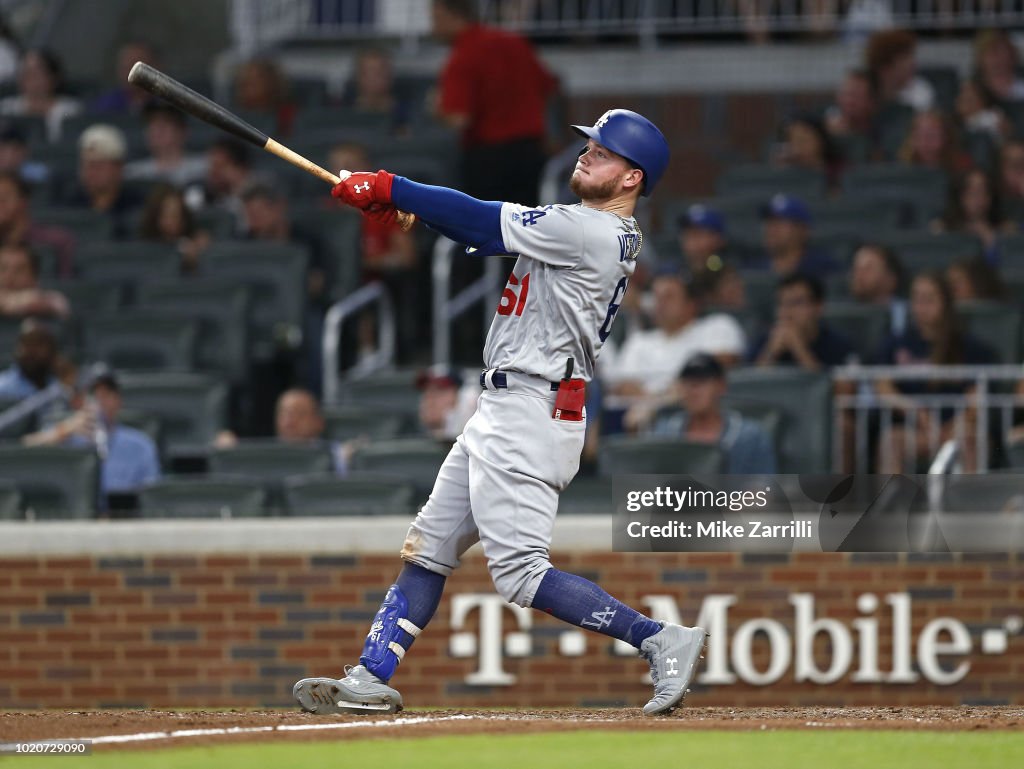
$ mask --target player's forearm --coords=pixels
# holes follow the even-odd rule
[[[455,241],[487,251],[500,253],[505,251],[501,233],[501,202],[482,201],[450,188],[421,184],[396,175],[391,190],[392,203],[400,210],[415,214],[424,222]]]

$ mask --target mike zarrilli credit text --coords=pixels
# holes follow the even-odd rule
[[[654,525],[633,521],[628,524],[625,532],[631,538],[718,539],[726,538],[745,539],[809,539],[814,537],[813,522],[809,520],[793,521],[784,524],[768,523],[754,520],[741,523],[735,523],[719,520],[689,523],[681,521],[672,521]]]

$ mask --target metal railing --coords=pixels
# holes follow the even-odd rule
[[[951,30],[1017,26],[1024,22],[1024,0],[778,0],[477,0],[481,20],[540,39],[610,38],[635,41],[643,47],[653,47],[660,36],[722,34],[758,35],[779,32],[835,33],[856,36],[881,28],[900,27],[924,30]],[[412,48],[430,34],[430,0],[233,0],[231,4],[231,26],[237,48],[248,50],[296,38],[347,39],[381,37],[399,38]]]
[[[1014,409],[1024,406],[1024,396],[1016,393],[1015,388],[1024,376],[1024,369],[1017,365],[973,366],[867,366],[853,365],[833,369],[832,376],[836,391],[833,401],[833,467],[838,472],[889,472],[896,465],[903,465],[903,471],[912,472],[920,460],[929,465],[951,439],[958,448],[958,460],[967,472],[986,472],[991,466],[991,448],[995,430],[1005,437],[1013,425]],[[878,393],[877,385],[881,382],[904,383],[957,383],[971,392],[929,392],[894,395]],[[893,456],[898,450],[903,456]]]
[[[325,317],[322,343],[323,369],[323,403],[336,404],[339,400],[343,373],[340,369],[342,349],[342,327],[346,320],[365,308],[375,304],[377,308],[377,329],[378,347],[376,351],[344,373],[344,376],[356,379],[393,365],[396,345],[396,326],[393,304],[386,286],[380,281],[365,285],[331,306]]]
[[[439,237],[434,247],[432,266],[433,296],[433,363],[438,364],[451,364],[451,330],[456,320],[479,303],[483,314],[483,328],[488,328],[493,316],[500,292],[499,284],[502,268],[497,258],[485,258],[483,276],[455,295],[451,296],[451,277],[455,243],[446,237]],[[462,258],[481,258],[468,256]]]

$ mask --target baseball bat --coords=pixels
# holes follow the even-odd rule
[[[234,113],[162,72],[139,60],[134,64],[128,76],[128,82],[145,90],[163,99],[187,113],[281,158],[295,166],[333,185],[338,184],[350,175],[350,171],[341,171],[341,176],[337,176],[268,136]],[[415,216],[404,212],[398,212],[398,220],[404,232],[409,230],[415,221]]]

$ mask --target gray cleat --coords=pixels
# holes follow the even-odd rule
[[[642,642],[639,654],[650,663],[652,679],[654,683],[654,696],[643,708],[644,715],[668,714],[679,706],[688,692],[687,688],[695,672],[696,665],[704,650],[707,633],[702,627],[691,628],[665,623],[660,631]]]
[[[326,677],[302,679],[293,686],[293,695],[304,711],[321,715],[345,713],[365,714],[380,713],[396,713],[404,709],[401,694],[392,688],[361,665],[345,668],[346,677],[340,680]]]

